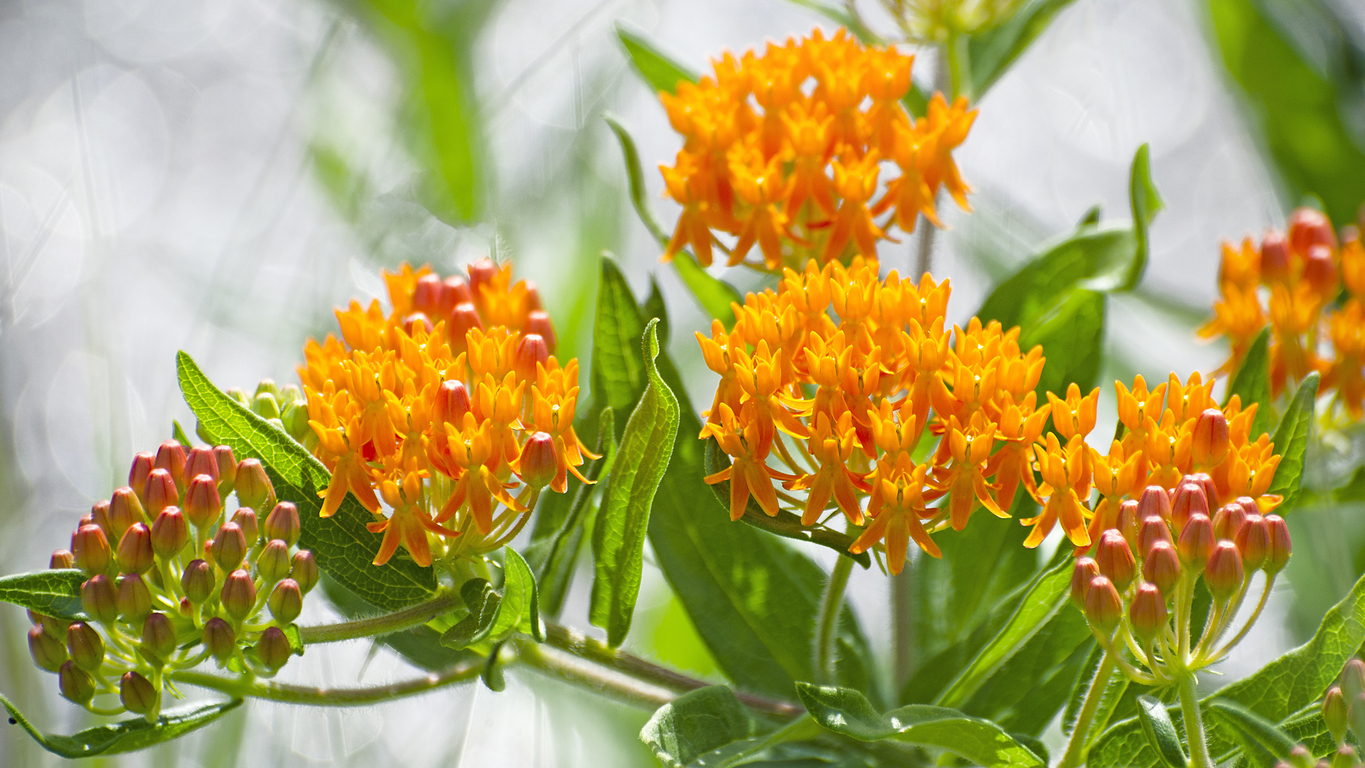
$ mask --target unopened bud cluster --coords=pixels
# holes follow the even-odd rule
[[[248,395],[245,391],[237,388],[228,389],[225,393],[257,415],[283,430],[311,450],[316,444],[316,438],[308,424],[308,408],[303,392],[297,385],[278,386],[272,379],[263,379],[252,394]]]
[[[285,631],[301,613],[303,596],[319,581],[319,570],[311,552],[297,548],[302,526],[294,503],[279,501],[262,464],[253,458],[238,462],[229,446],[186,448],[174,440],[163,443],[156,453],[140,453],[133,459],[128,485],[115,491],[110,500],[97,502],[72,535],[70,550],[57,550],[51,557],[51,568],[78,568],[87,574],[80,593],[85,620],[73,622],[35,614],[28,645],[38,667],[57,674],[62,695],[90,708],[98,695],[118,696],[122,708],[155,719],[161,708],[162,681],[167,674],[214,658],[219,666],[269,676],[283,666],[293,651]],[[228,514],[225,502],[234,493],[239,506]],[[101,713],[118,707],[100,706]]]
[[[1089,556],[1077,558],[1071,586],[1072,601],[1081,609],[1106,650],[1127,647],[1148,673],[1119,662],[1129,676],[1145,684],[1166,684],[1175,679],[1173,670],[1196,670],[1218,661],[1240,640],[1258,616],[1276,575],[1286,566],[1292,545],[1284,520],[1276,514],[1263,514],[1256,498],[1244,497],[1221,500],[1210,476],[1198,473],[1184,476],[1171,492],[1156,485],[1147,486],[1137,498],[1121,503],[1115,527],[1104,530]],[[1262,598],[1254,613],[1232,640],[1224,640],[1258,570],[1265,574]],[[1201,579],[1214,600],[1203,628],[1190,625],[1196,587]]]

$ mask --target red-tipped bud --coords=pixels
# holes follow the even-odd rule
[[[44,630],[51,636],[64,642],[65,635],[67,630],[68,622],[64,620],[42,615],[35,612],[31,609],[26,609],[27,617],[36,625],[41,625]]]
[[[1317,768],[1359,768],[1361,763],[1354,747],[1348,744],[1341,744],[1333,755],[1330,764],[1325,760],[1319,761]]]
[[[63,697],[75,703],[83,705],[89,702],[93,698],[97,684],[94,679],[89,673],[75,665],[72,661],[68,660],[59,667],[59,689]]]
[[[107,537],[111,537],[113,528],[109,517],[110,505],[110,500],[99,500],[92,505],[91,512],[88,516],[91,523],[100,526],[105,532]]]
[[[155,454],[148,452],[142,452],[135,455],[131,465],[128,480],[128,484],[139,496],[145,491],[148,478],[155,464]]]
[[[1086,597],[1093,579],[1100,574],[1097,562],[1089,557],[1081,557],[1076,559],[1071,582],[1070,595],[1073,602],[1078,608],[1084,610]]]
[[[189,540],[189,531],[188,524],[182,511],[177,507],[166,507],[156,519],[151,528],[151,541],[154,552],[164,559],[170,559],[174,557],[183,549]]]
[[[96,629],[88,624],[81,622],[75,622],[69,626],[67,634],[67,650],[72,660],[81,668],[91,672],[98,670],[103,664],[105,657],[105,646],[102,638]]]
[[[272,591],[267,601],[268,608],[276,621],[282,625],[287,625],[293,622],[301,613],[303,596],[299,584],[292,579],[287,578],[280,581]]]
[[[137,494],[130,487],[123,487],[116,490],[112,496],[107,511],[107,518],[109,523],[107,530],[116,540],[120,539],[129,527],[136,523],[143,522],[148,522],[142,505]]]
[[[1112,530],[1102,533],[1096,555],[1096,560],[1100,573],[1108,578],[1120,592],[1125,591],[1136,576],[1136,564],[1134,556],[1127,543],[1119,532]]]
[[[458,275],[452,275],[444,280],[445,289],[442,296],[442,317],[447,317],[456,305],[463,303],[472,303],[475,299],[468,282]]]
[[[281,540],[288,546],[292,546],[297,543],[301,534],[301,524],[298,510],[296,505],[290,502],[279,502],[268,515],[264,523],[263,532],[267,541],[276,540]]]
[[[416,330],[420,327],[425,333],[430,334],[434,328],[434,324],[427,314],[420,312],[414,312],[405,316],[402,321],[402,325],[406,333],[410,336],[416,335]]]
[[[1316,764],[1310,751],[1303,744],[1298,744],[1291,749],[1288,756],[1289,762],[1295,768],[1316,768]]]
[[[210,551],[215,561],[223,571],[229,572],[238,569],[247,550],[247,544],[245,536],[240,526],[233,522],[227,522],[220,527],[213,540]]]
[[[1261,242],[1260,269],[1261,279],[1268,284],[1287,281],[1289,274],[1289,244],[1284,235],[1277,231],[1268,231]]]
[[[220,469],[212,448],[202,447],[194,447],[187,453],[184,471],[184,477],[187,481],[201,474],[209,475],[216,484],[220,478]]]
[[[155,710],[157,700],[157,691],[147,679],[136,671],[129,671],[123,675],[120,681],[120,699],[127,710],[136,714],[145,715]]]
[[[1232,539],[1240,528],[1247,517],[1246,509],[1240,504],[1234,501],[1224,505],[1218,510],[1213,519],[1215,537],[1219,539]]]
[[[470,399],[467,391],[463,383],[457,380],[448,380],[443,382],[438,389],[434,403],[433,418],[437,423],[449,423],[461,427],[464,416],[470,409]]]
[[[1197,472],[1183,477],[1180,484],[1193,483],[1200,486],[1204,492],[1207,510],[1213,510],[1219,508],[1219,495],[1215,483],[1209,474],[1202,472]]]
[[[141,576],[134,573],[123,575],[119,580],[115,599],[116,609],[120,617],[131,623],[140,623],[151,611],[151,597],[149,589]]]
[[[1183,565],[1196,571],[1203,571],[1216,540],[1211,520],[1205,514],[1193,514],[1186,523],[1178,539],[1177,550]]]
[[[1138,500],[1138,513],[1137,517],[1139,521],[1155,515],[1167,520],[1171,520],[1171,500],[1164,488],[1157,485],[1148,485],[1140,494]]]
[[[1337,287],[1338,275],[1332,249],[1324,245],[1316,245],[1309,248],[1304,264],[1302,276],[1319,294],[1330,295],[1335,293]]]
[[[1134,632],[1139,639],[1145,642],[1151,641],[1166,627],[1168,615],[1165,598],[1162,592],[1154,583],[1142,582],[1138,586],[1130,606],[1129,615],[1131,625]]]
[[[1340,687],[1332,686],[1325,695],[1322,707],[1322,712],[1324,721],[1335,742],[1342,743],[1349,726],[1348,707],[1345,697]]]
[[[477,309],[473,303],[465,302],[456,305],[452,311],[447,336],[452,346],[457,349],[463,349],[466,343],[466,334],[473,329],[483,329],[483,323]]]
[[[29,630],[28,637],[29,648],[34,662],[39,668],[49,672],[56,673],[67,660],[67,652],[61,641],[46,632],[42,626],[35,626]]]
[[[1269,554],[1270,537],[1269,528],[1261,514],[1247,516],[1236,533],[1234,541],[1242,557],[1244,565],[1249,573],[1261,569]]]
[[[241,621],[251,614],[257,597],[255,584],[247,571],[239,569],[232,572],[226,579],[221,592],[221,601],[224,608],[234,620]]]
[[[523,336],[518,343],[513,356],[513,368],[521,380],[532,382],[536,381],[537,365],[544,365],[548,362],[549,354],[548,347],[544,339],[536,334],[528,334]]]
[[[1138,501],[1129,499],[1122,502],[1119,508],[1117,524],[1117,528],[1131,547],[1137,547],[1140,528],[1139,507]]]
[[[64,549],[58,549],[53,552],[49,560],[49,569],[67,569],[74,568],[74,555],[70,550]]]
[[[189,521],[202,531],[206,530],[216,523],[222,512],[222,501],[217,481],[207,474],[200,474],[192,477],[187,487],[184,512]]]
[[[174,440],[167,440],[161,444],[156,454],[153,467],[167,470],[179,488],[183,488],[184,480],[184,470],[186,459],[184,447]]]
[[[153,548],[151,531],[144,523],[137,523],[129,528],[120,540],[118,547],[117,556],[119,568],[122,573],[130,573],[145,574],[155,563],[155,553]]]
[[[233,489],[237,471],[238,463],[231,448],[225,445],[220,445],[213,449],[214,456],[218,466],[218,489],[221,497],[226,495]]]
[[[103,530],[95,525],[84,525],[72,537],[71,547],[75,565],[91,576],[107,571],[112,558],[112,552]]]
[[[444,291],[444,285],[440,277],[433,273],[427,273],[417,280],[412,299],[414,310],[432,317],[438,317],[442,315],[442,302]]]
[[[193,617],[195,609],[193,604],[188,597],[182,597],[178,604],[179,615],[183,618],[189,619]]]
[[[558,469],[558,463],[553,436],[544,432],[535,432],[528,439],[522,450],[519,462],[519,473],[522,480],[531,487],[540,488],[550,483],[556,476]]]
[[[1183,530],[1191,515],[1196,514],[1211,515],[1208,499],[1201,485],[1193,482],[1182,482],[1175,490],[1173,494],[1170,519],[1174,530]]]
[[[1207,408],[1198,416],[1194,428],[1191,448],[1193,461],[1200,467],[1211,467],[1221,464],[1228,454],[1230,444],[1228,422],[1222,410],[1217,408]]]
[[[234,652],[236,648],[236,638],[235,631],[223,618],[215,617],[205,623],[203,633],[203,643],[211,653],[220,663],[226,661]]]
[[[235,490],[241,506],[253,509],[272,509],[276,501],[274,489],[260,461],[256,459],[244,459],[238,466],[234,484]]]
[[[212,566],[206,561],[202,559],[196,559],[188,564],[182,573],[181,586],[187,598],[194,604],[202,604],[213,592],[216,585],[216,577]]]
[[[143,494],[144,510],[147,514],[153,516],[158,515],[166,506],[174,506],[179,504],[180,496],[175,480],[167,469],[157,468],[152,470],[148,477],[146,487]]]
[[[526,280],[522,282],[526,292],[526,304],[529,310],[543,310],[543,304],[539,293],[538,284],[533,281]]]
[[[1158,541],[1164,541],[1168,543],[1175,543],[1166,521],[1157,516],[1151,516],[1142,521],[1138,537],[1138,550],[1146,555],[1150,550],[1153,544]]]
[[[265,666],[273,672],[277,670],[286,664],[292,651],[289,641],[281,629],[275,626],[270,626],[263,632],[256,645],[257,655]]]
[[[1153,583],[1161,590],[1164,595],[1171,596],[1181,574],[1181,568],[1178,555],[1174,545],[1164,541],[1157,541],[1150,549],[1144,559],[1143,566],[1143,576],[1146,581]]]
[[[143,655],[163,663],[167,662],[176,649],[177,639],[175,630],[170,620],[164,613],[157,612],[149,615],[144,621],[141,634],[141,648]]]
[[[1229,599],[1242,585],[1245,575],[1244,567],[1239,553],[1234,543],[1229,540],[1218,541],[1211,552],[1204,574],[1206,583],[1216,602],[1222,603]]]
[[[1267,574],[1273,576],[1285,567],[1289,559],[1292,550],[1289,532],[1284,520],[1278,515],[1271,514],[1263,517],[1269,529],[1270,543],[1267,556],[1263,568]]]
[[[1110,635],[1118,625],[1123,613],[1123,606],[1116,588],[1109,579],[1101,575],[1094,578],[1087,592],[1085,614],[1090,624],[1106,636]]]
[[[549,352],[553,355],[556,345],[556,336],[548,313],[540,309],[535,309],[529,312],[524,331],[529,334],[536,334],[544,339]]]
[[[256,562],[257,571],[265,581],[272,583],[288,577],[291,570],[291,560],[288,546],[282,539],[272,539],[263,549]]]
[[[81,594],[82,607],[88,615],[103,623],[111,623],[117,619],[118,611],[116,604],[116,591],[113,583],[106,575],[100,574],[90,578],[82,585]]]
[[[1323,246],[1334,250],[1337,246],[1337,240],[1330,221],[1323,212],[1309,208],[1299,208],[1291,214],[1288,225],[1288,239],[1291,250],[1298,254],[1307,254],[1313,246]]]
[[[482,301],[481,289],[491,281],[498,273],[498,265],[489,258],[485,257],[475,261],[467,266],[469,277],[469,285],[475,301]]]
[[[301,550],[293,556],[290,576],[296,581],[305,595],[318,583],[320,577],[318,565],[311,551]]]
[[[1365,662],[1353,657],[1345,664],[1340,677],[1342,689],[1348,701],[1353,701],[1365,692]]]
[[[234,512],[231,521],[239,526],[242,531],[248,549],[254,546],[259,538],[259,530],[258,519],[254,510],[243,506]]]

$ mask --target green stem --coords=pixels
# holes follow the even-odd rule
[[[1098,710],[1105,689],[1116,667],[1116,652],[1108,652],[1104,653],[1086,694],[1064,754],[1057,768],[1076,768],[1084,764],[1088,749],[1087,744],[1091,723]]]
[[[914,619],[915,586],[912,569],[908,563],[906,569],[891,578],[892,624],[894,651],[894,678],[893,683],[897,692],[903,689],[913,675],[917,664]]]
[[[452,591],[442,593],[432,599],[397,612],[343,623],[302,627],[299,632],[305,645],[334,642],[393,633],[421,625],[452,610],[460,604],[458,596]]]
[[[842,605],[843,596],[854,562],[852,558],[841,555],[837,560],[829,577],[822,599],[817,620],[817,631],[815,639],[815,674],[818,682],[827,685],[835,684],[837,680],[835,665],[837,630],[838,619]]]
[[[1192,672],[1184,671],[1178,675],[1178,691],[1191,759],[1190,768],[1213,768],[1213,763],[1209,755],[1195,688],[1195,676]]]
[[[480,674],[484,665],[484,659],[474,659],[454,666],[439,673],[386,685],[361,688],[327,688],[302,686],[251,679],[234,679],[211,674],[191,671],[176,672],[169,675],[170,679],[177,682],[215,690],[236,698],[250,697],[297,704],[319,706],[356,706],[377,703],[419,694],[445,686],[476,679]]]
[[[967,46],[970,37],[957,31],[950,26],[944,48],[951,89],[951,101],[959,96],[972,96],[968,91],[971,79],[970,64]]]

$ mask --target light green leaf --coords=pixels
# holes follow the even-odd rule
[[[1284,760],[1288,759],[1290,751],[1296,746],[1296,741],[1283,731],[1275,724],[1234,702],[1216,699],[1207,705],[1207,710],[1220,718],[1234,730],[1239,732],[1266,751],[1274,758]]]
[[[505,621],[510,621],[512,627],[531,636],[538,642],[544,642],[543,628],[540,616],[539,596],[537,584],[528,564],[521,554],[510,547],[504,548],[504,581],[500,614],[497,627]],[[499,636],[495,627],[494,637]],[[518,605],[521,610],[515,610]]]
[[[382,539],[364,527],[375,517],[348,494],[333,517],[320,518],[321,502],[318,494],[330,483],[330,474],[324,465],[284,432],[270,424],[213,386],[190,356],[182,351],[177,356],[178,381],[186,402],[213,444],[228,444],[238,459],[257,458],[264,464],[279,499],[293,501],[299,508],[302,531],[299,545],[313,552],[321,569],[364,600],[381,609],[397,610],[429,598],[436,588],[434,572],[406,558],[396,557],[383,567],[372,565]]]
[[[1272,437],[1275,452],[1282,456],[1268,493],[1284,496],[1282,508],[1286,510],[1291,509],[1301,489],[1307,445],[1314,418],[1316,399],[1320,378],[1318,372],[1313,372],[1301,382]]]
[[[860,41],[867,45],[884,45],[885,41],[878,35],[864,24],[859,18],[848,12],[847,7],[841,4],[827,0],[788,0],[794,4],[814,11],[853,33]]]
[[[1187,761],[1181,743],[1180,737],[1173,724],[1164,703],[1150,695],[1138,696],[1138,719],[1149,745],[1161,758],[1169,768],[1186,768]]]
[[[57,569],[0,577],[0,600],[28,608],[41,615],[73,621],[86,620],[87,616],[83,611],[79,589],[86,579],[84,572],[78,569]]]
[[[594,530],[593,545],[596,571],[591,598],[590,620],[594,625],[607,629],[609,646],[618,647],[628,632],[639,590],[643,564],[643,552],[653,500],[672,454],[677,434],[680,410],[678,400],[664,383],[653,362],[660,352],[656,330],[660,320],[655,318],[649,322],[642,340],[649,383],[626,425],[619,454],[614,462]]]
[[[1,693],[0,700],[14,722],[19,725],[46,750],[67,759],[74,759],[131,752],[173,739],[204,726],[241,704],[241,699],[180,709],[163,713],[153,724],[141,716],[83,730],[70,736],[43,734]]]
[[[500,617],[502,598],[487,580],[479,578],[471,578],[461,585],[460,592],[469,613],[463,618],[444,632],[440,639],[441,644],[449,648],[460,649],[475,645],[493,636],[496,623]]]
[[[1240,366],[1230,380],[1224,404],[1230,401],[1233,395],[1239,396],[1243,411],[1253,403],[1259,404],[1249,435],[1253,441],[1263,434],[1269,432],[1273,409],[1270,380],[1268,348],[1270,329],[1268,325],[1255,338]]]
[[[301,635],[301,632],[297,624],[289,624],[283,631],[290,644],[293,655],[303,656],[305,652],[305,645]]]
[[[172,437],[183,446],[190,448],[193,444],[187,436],[178,421],[173,420],[172,425]]]
[[[685,694],[659,708],[640,731],[640,738],[663,764],[674,768],[683,768],[705,754],[752,736],[755,728],[753,719],[727,686],[708,686]]]
[[[1089,392],[1098,378],[1103,353],[1106,298],[1104,294],[1081,288],[1074,288],[1060,295],[1053,305],[1023,325],[1020,336],[1021,349],[1030,349],[1036,345],[1042,346],[1046,361],[1037,386],[1038,393],[1050,392],[1064,393],[1070,384],[1076,383],[1083,393]]]
[[[1025,50],[1053,19],[1057,13],[1070,4],[1073,0],[1032,0],[1021,7],[1008,19],[999,25],[971,36],[967,45],[970,75],[970,98],[977,101]]]
[[[700,77],[660,50],[645,38],[643,34],[618,21],[616,25],[616,33],[636,71],[650,87],[659,92],[675,93],[679,83],[686,82],[696,84]]]
[[[861,693],[848,689],[797,682],[797,693],[812,717],[827,729],[835,733],[863,741],[877,741],[888,739],[942,749],[985,767],[1047,768],[1045,761],[992,722],[965,715],[950,708],[912,704],[880,715]]]

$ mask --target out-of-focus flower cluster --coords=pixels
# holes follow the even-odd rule
[[[1013,14],[1021,4],[1023,0],[880,0],[883,6],[899,24],[909,39],[919,43],[944,42],[953,34],[971,34],[999,24]]]
[[[562,366],[553,354],[556,336],[534,286],[523,281],[511,283],[511,267],[484,259],[469,265],[466,275],[442,278],[427,267],[416,270],[405,264],[397,274],[385,274],[391,307],[386,314],[376,299],[366,308],[355,302],[337,314],[342,336],[306,344],[306,364],[299,368],[312,435],[303,438],[333,474],[324,493],[323,517],[334,514],[348,491],[379,518],[368,527],[385,534],[375,564],[385,564],[401,544],[419,565],[497,550],[518,533],[543,487],[564,493],[568,476],[591,455],[572,430],[578,392],[576,359]]]
[[[668,194],[684,208],[663,258],[668,259],[690,244],[702,265],[711,265],[716,231],[736,237],[728,264],[740,264],[755,244],[762,252],[762,267],[775,271],[786,265],[799,268],[807,259],[842,260],[857,254],[875,257],[876,245],[893,223],[909,233],[920,215],[939,226],[934,200],[943,188],[966,210],[969,188],[961,178],[951,152],[964,141],[976,114],[961,97],[950,106],[941,94],[933,95],[925,117],[914,120],[900,101],[910,90],[912,57],[894,49],[864,46],[842,29],[828,40],[817,29],[809,38],[769,46],[761,56],[750,50],[738,59],[727,52],[700,84],[681,83],[675,94],[660,94],[672,125],[686,140],[673,167],[661,167]],[[879,187],[880,172],[889,163],[900,174]],[[875,217],[890,213],[880,224]]]
[[[1257,335],[1269,324],[1271,331],[1271,393],[1277,397],[1292,382],[1298,382],[1314,371],[1322,373],[1322,392],[1333,391],[1352,419],[1359,420],[1365,410],[1365,298],[1365,251],[1355,226],[1342,229],[1340,242],[1329,218],[1314,209],[1299,209],[1291,216],[1287,233],[1268,231],[1258,244],[1248,237],[1239,246],[1224,243],[1219,278],[1221,297],[1214,305],[1215,316],[1199,331],[1205,338],[1226,337],[1231,345],[1231,355],[1220,371],[1236,371]]]
[[[71,622],[30,612],[35,624],[28,636],[32,657],[40,668],[57,674],[63,696],[106,715],[124,709],[155,719],[160,711],[166,675],[214,657],[220,667],[270,676],[287,662],[293,650],[286,632],[301,612],[303,597],[320,579],[313,554],[296,546],[302,529],[296,506],[288,501],[279,502],[262,465],[255,458],[237,462],[228,446],[186,448],[174,440],[163,443],[156,453],[141,453],[134,457],[127,486],[117,489],[109,500],[97,502],[72,535],[70,549],[53,552],[51,568],[80,568],[88,577],[79,590],[86,620]],[[118,696],[122,707],[96,705],[104,695]],[[228,516],[225,501],[234,493],[239,506]],[[262,521],[255,510],[270,510]]]

